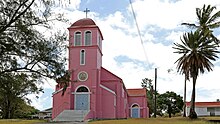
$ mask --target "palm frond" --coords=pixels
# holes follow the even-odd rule
[[[215,23],[209,25],[210,30],[211,29],[218,28],[220,27],[220,20],[219,22],[215,22]]]
[[[192,29],[193,29],[200,27],[196,25],[191,23],[181,23],[181,25],[184,25]]]
[[[216,21],[220,16],[220,11],[216,12],[213,16],[211,16],[207,23],[208,24],[210,24]]]
[[[217,45],[214,43],[209,39],[205,38],[203,33],[200,31],[196,31],[194,32],[184,33],[181,39],[181,43],[174,43],[174,47],[173,47],[176,51],[173,53],[177,53],[183,55],[178,59],[177,59],[175,63],[177,63],[177,72],[179,72],[181,74],[188,74],[192,77],[199,74],[199,73],[203,73],[206,71],[204,70],[211,71],[213,66],[212,62],[211,64],[211,59],[212,61],[216,60],[217,57],[218,59],[217,53],[219,53],[218,48],[217,50]],[[208,33],[205,34],[208,35]]]

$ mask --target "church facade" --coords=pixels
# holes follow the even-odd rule
[[[147,118],[149,115],[149,110],[147,106],[146,90],[141,88],[137,89],[126,89],[122,79],[116,75],[106,69],[102,67],[102,45],[103,37],[101,32],[99,28],[92,19],[86,18],[78,20],[74,23],[68,28],[69,32],[69,69],[71,81],[65,92],[62,97],[62,88],[57,85],[54,93],[53,94],[53,100],[52,119],[55,121],[80,121],[92,119],[109,119],[132,118]]]

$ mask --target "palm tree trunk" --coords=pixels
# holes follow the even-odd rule
[[[195,111],[195,95],[196,91],[195,93],[195,88],[197,76],[194,76],[193,79],[193,87],[191,101],[190,111],[189,118],[194,119],[198,118],[197,117],[197,115]]]
[[[184,87],[184,100],[183,113],[183,117],[186,117],[186,85],[187,77],[186,76],[188,75],[185,74]]]

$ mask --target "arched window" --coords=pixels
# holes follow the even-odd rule
[[[131,117],[134,118],[140,118],[140,108],[138,104],[133,104],[131,107]]]
[[[81,50],[80,53],[80,65],[85,65],[85,50]]]
[[[82,86],[83,87],[79,87],[76,91],[77,92],[89,92],[89,91],[86,87]]]
[[[92,36],[90,31],[86,31],[85,34],[85,46],[89,46],[93,43],[91,41],[92,37],[91,39]]]
[[[131,108],[139,108],[139,105],[135,104],[131,106],[133,107]]]
[[[81,46],[81,32],[76,32],[74,36],[74,46]]]

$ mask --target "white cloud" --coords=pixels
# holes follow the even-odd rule
[[[163,28],[168,29],[172,29],[178,26],[179,25],[183,22],[195,22],[196,19],[195,8],[199,7],[200,8],[202,7],[204,3],[207,4],[215,5],[219,6],[219,2],[215,0],[182,0],[175,2],[171,3],[167,1],[162,2],[161,0],[138,0],[133,3],[133,7],[134,7],[136,13],[137,19],[142,28],[143,28],[147,25],[156,25]]]
[[[142,61],[146,60],[144,55],[140,41],[138,35],[127,35],[126,32],[109,26],[113,24],[119,27],[123,27],[124,29],[129,28],[128,32],[132,32],[131,34],[137,31],[134,26],[130,26],[124,21],[121,19],[127,19],[121,14],[115,14],[118,16],[112,16],[102,22],[99,23],[100,28],[104,35],[103,50],[104,57],[103,58],[103,65],[108,69],[119,76],[124,80],[125,85],[129,88],[136,87],[140,87],[140,83],[142,78],[148,77],[154,80],[154,66],[151,70],[147,71],[143,67],[139,66],[132,62],[126,62],[119,65],[115,62],[114,57],[121,55],[125,55],[132,59],[136,59]],[[152,31],[152,30],[156,31],[159,29],[155,28],[143,29],[147,26],[156,25],[160,28],[171,29],[175,29],[178,31],[171,31],[165,39],[160,39],[161,41],[180,42],[180,37],[183,32],[177,30],[182,22],[195,22],[196,18],[195,9],[197,7],[201,7],[205,3],[209,4],[205,1],[194,1],[184,0],[174,3],[162,2],[158,0],[152,1],[136,1],[133,3],[135,10],[137,14],[137,19],[142,30],[146,30],[146,32]],[[175,72],[174,74],[169,74],[166,69],[173,68],[176,72],[174,62],[181,56],[177,54],[173,54],[174,50],[171,45],[166,46],[161,43],[153,43],[155,37],[151,34],[146,33],[142,39],[149,39],[144,45],[147,55],[149,62],[154,64],[155,67],[158,67],[158,86],[159,92],[174,91],[183,95],[184,76],[180,75]],[[218,75],[217,74],[220,70],[214,70],[213,72],[207,74],[201,75],[198,79],[198,83],[197,85],[198,89],[204,88],[208,90],[215,89],[219,79],[217,79]],[[205,96],[198,96],[197,101],[215,100],[217,93],[208,99],[205,99]],[[188,82],[187,95],[187,100],[189,101],[191,97],[191,91],[192,87],[190,82]],[[207,84],[207,79],[216,79],[212,81],[214,85],[207,87],[208,86],[200,86],[203,84]],[[217,1],[209,1],[212,5],[216,5]]]
[[[45,109],[44,103],[47,102],[47,101],[49,97],[50,96],[43,98],[41,98],[43,94],[44,93],[40,93],[38,96],[40,97],[38,98],[37,99],[35,94],[31,94],[27,96],[31,101],[31,105],[35,107],[36,109],[41,110]]]

